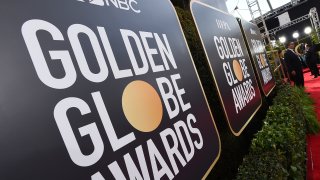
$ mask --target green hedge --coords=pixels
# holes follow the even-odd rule
[[[304,91],[305,90],[287,85],[279,85],[277,96],[273,99],[274,104],[269,109],[262,128],[255,136],[252,142],[249,153],[243,160],[242,164],[239,168],[237,179],[304,179],[306,170],[305,166],[306,154],[306,133],[317,133],[319,129],[312,101]]]
[[[306,128],[307,134],[315,134],[319,133],[320,129],[320,128],[316,113],[313,99],[309,98],[309,96],[305,93],[303,89],[297,88],[293,88],[294,93],[297,95],[299,102],[302,106],[303,110],[303,117],[306,121]]]

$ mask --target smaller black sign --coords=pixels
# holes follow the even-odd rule
[[[235,17],[200,1],[193,0],[190,5],[193,16],[205,50],[212,74],[214,78],[229,126],[234,135],[239,136],[261,105],[261,96],[254,72],[244,40],[241,34],[241,30]]]
[[[248,48],[250,51],[252,58],[251,58],[254,63],[255,68],[259,78],[259,82],[264,94],[267,96],[271,93],[275,86],[275,80],[272,74],[268,57],[266,53],[264,44],[263,43],[259,29],[256,25],[249,22],[243,20],[239,20],[239,23],[243,30],[243,35],[246,39]]]

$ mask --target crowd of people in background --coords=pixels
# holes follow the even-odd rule
[[[317,65],[319,62],[319,56],[317,52],[317,48],[315,45],[303,44],[299,44],[300,47],[296,47],[295,43],[293,42],[289,42],[286,47],[287,49],[284,51],[279,50],[278,52],[281,65],[283,69],[285,76],[286,79],[290,80],[297,86],[303,87],[304,83],[303,68],[309,68],[312,76],[316,78],[320,76],[319,70]]]

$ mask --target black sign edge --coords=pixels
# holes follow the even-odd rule
[[[199,1],[201,0],[191,0],[190,3],[190,7],[191,13],[197,29],[199,36],[201,40],[202,45],[204,49],[205,55],[206,53],[206,58],[207,62],[209,65],[211,73],[211,75],[213,78],[214,82],[216,86],[217,87],[216,77],[214,75],[209,58],[207,52],[206,52],[204,44],[199,32],[199,29],[194,17],[192,7],[193,3],[197,3],[207,7],[218,11],[223,13],[227,15],[231,15],[230,14],[202,2]],[[251,121],[261,107],[262,105],[262,98],[260,98],[260,104],[254,112],[243,126],[238,132],[235,132],[231,126],[230,123],[229,118],[226,113],[226,107],[223,102],[222,99],[221,95],[220,90],[218,87],[217,90],[220,100],[220,104],[221,102],[224,112],[224,114],[226,118],[229,128],[234,135],[236,136],[240,136],[243,131]],[[257,84],[259,84],[256,79],[256,77],[253,79],[255,80]],[[246,48],[246,50],[248,53],[249,54],[248,50]],[[260,97],[261,95],[260,91],[259,89]],[[252,64],[251,65],[252,67]]]
[[[209,174],[212,169],[215,165],[219,159],[221,154],[221,142],[220,135],[218,130],[213,116],[211,110],[206,96],[203,88],[202,83],[200,79],[192,56],[187,42],[178,16],[175,8],[170,0],[167,0],[169,3],[176,17],[177,22],[180,28],[180,32],[182,35],[184,40],[184,44],[186,45],[188,52],[188,54],[191,60],[192,66],[193,64],[193,69],[197,77],[198,81],[199,84],[201,88],[202,94],[204,98],[213,123],[215,129],[217,133],[218,142],[219,146],[219,150],[217,156],[208,169],[201,179],[204,180]]]
[[[244,22],[254,25],[255,27],[256,25],[248,21],[242,20],[244,19],[238,18],[237,19],[238,23],[240,27],[242,35],[247,43],[246,44],[247,50],[249,53],[250,59],[252,63],[253,60],[254,65],[257,66],[256,62],[252,55],[250,48],[248,45],[249,44],[247,36],[244,31],[242,21],[246,21]],[[258,83],[260,88],[265,96],[268,97],[274,89],[276,86],[276,82],[275,82],[273,87],[272,87],[268,93],[266,93],[264,89],[262,83],[261,85],[261,80],[262,80],[259,73],[255,73],[258,74],[259,83]],[[273,80],[275,81],[274,76],[272,73]],[[267,58],[268,62],[270,62],[268,56]],[[265,50],[264,52],[266,54],[267,54]],[[259,33],[260,35],[262,34],[260,33]],[[270,66],[270,63],[269,64]]]

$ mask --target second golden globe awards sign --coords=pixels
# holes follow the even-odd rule
[[[78,180],[131,179],[201,179],[212,168],[220,154],[220,143],[218,134],[200,84],[174,9],[168,0],[132,0],[124,1],[88,0],[25,1],[11,0],[2,3],[0,7],[0,52],[1,56],[0,67],[0,175],[1,179],[74,179]]]
[[[261,105],[261,95],[250,60],[240,28],[237,21],[234,17],[200,1],[191,1],[191,10],[199,32],[209,63],[223,106],[231,131],[236,135],[240,135],[243,130]]]
[[[270,65],[260,33],[259,28],[255,25],[249,22],[242,20],[239,22],[243,29],[243,33],[247,41],[252,57],[255,67],[257,73],[259,78],[259,82],[265,95],[268,96],[272,91],[275,86],[275,80],[272,75],[270,67]]]

